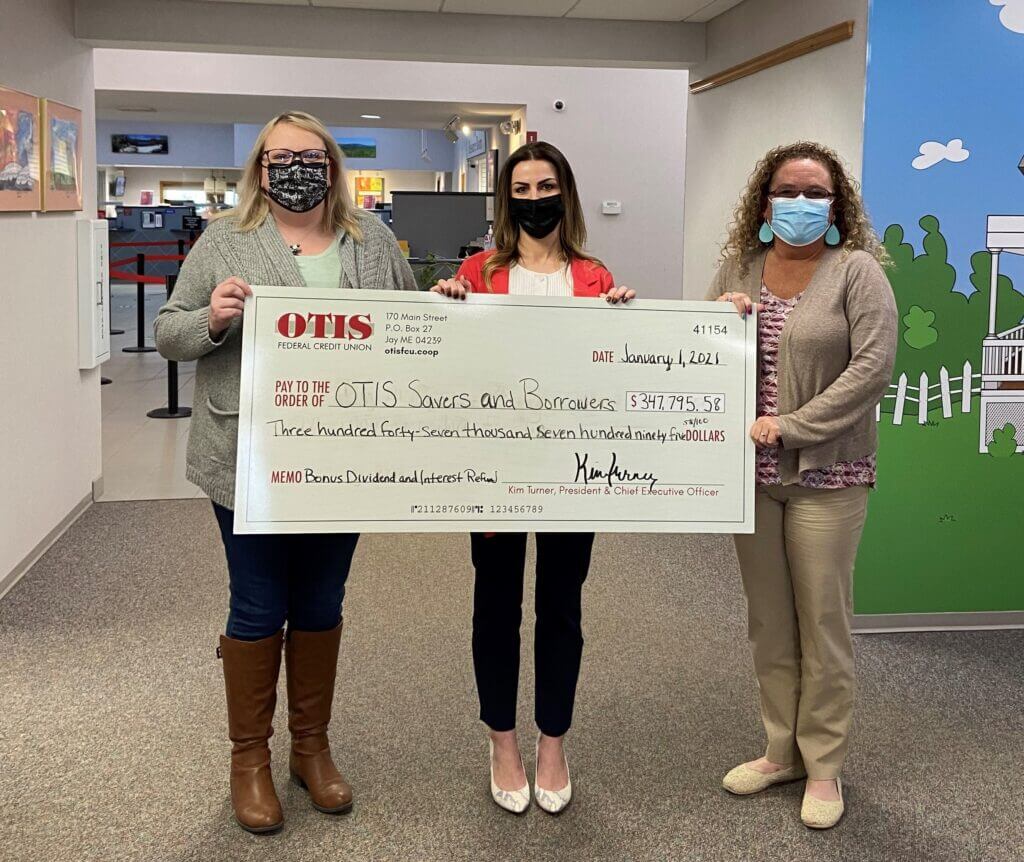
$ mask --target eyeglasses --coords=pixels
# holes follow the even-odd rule
[[[322,149],[309,149],[298,152],[281,148],[277,148],[263,151],[261,162],[262,166],[276,166],[287,167],[293,165],[299,159],[304,166],[323,166],[329,161],[327,151]]]
[[[776,190],[770,190],[768,193],[769,198],[775,198],[794,199],[802,195],[811,200],[822,200],[834,198],[834,192],[828,190],[821,187],[812,187],[805,189],[799,189],[791,187],[783,187]]]

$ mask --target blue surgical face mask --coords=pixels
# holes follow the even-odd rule
[[[776,236],[788,244],[797,247],[809,245],[822,237],[828,231],[830,224],[829,218],[832,200],[828,199],[808,199],[802,194],[796,198],[769,198],[772,209],[770,225]]]

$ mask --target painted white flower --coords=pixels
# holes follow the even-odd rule
[[[956,163],[966,160],[970,154],[969,150],[964,148],[962,139],[953,139],[946,144],[936,141],[925,141],[919,148],[920,155],[913,160],[912,165],[915,169],[925,170],[943,161],[948,161]]]
[[[990,0],[991,5],[1002,7],[999,14],[999,19],[1003,26],[1014,32],[1024,34],[1024,0]]]

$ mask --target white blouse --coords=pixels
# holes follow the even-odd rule
[[[514,263],[509,270],[509,295],[538,296],[560,296],[569,297],[573,296],[573,282],[571,270],[568,265],[553,273],[539,273],[528,270]]]

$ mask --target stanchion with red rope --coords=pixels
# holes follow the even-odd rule
[[[151,418],[163,419],[184,418],[191,416],[191,408],[186,406],[180,406],[178,400],[178,363],[173,361],[168,361],[168,391],[167,406],[148,411],[147,416]],[[167,275],[166,280],[167,299],[170,299],[174,289],[177,277],[176,275]]]
[[[155,352],[155,348],[145,344],[145,284],[165,284],[164,276],[145,274],[145,260],[157,262],[174,261],[178,262],[178,270],[180,274],[181,262],[185,259],[184,248],[186,243],[182,240],[177,240],[178,254],[159,255],[147,255],[139,252],[133,257],[110,260],[110,279],[112,283],[134,282],[137,286],[137,338],[136,345],[123,348],[123,352],[134,353]],[[157,246],[170,245],[174,243],[136,243],[132,244],[111,244],[118,245]],[[136,273],[121,268],[133,262],[136,264]]]

